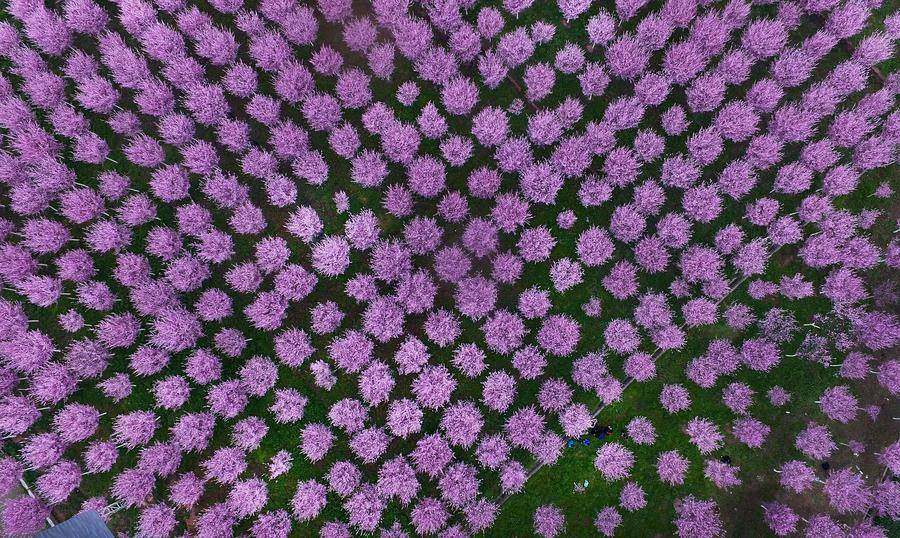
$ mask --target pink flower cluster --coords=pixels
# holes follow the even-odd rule
[[[405,537],[407,530],[385,518],[401,506],[416,534],[455,537],[492,527],[501,506],[488,492],[517,493],[531,473],[563,458],[565,439],[586,436],[604,408],[645,387],[691,445],[654,451],[658,431],[649,417],[635,415],[595,451],[594,466],[601,480],[626,482],[644,462],[666,487],[681,488],[695,471],[721,489],[741,486],[740,467],[715,458],[732,440],[761,453],[776,439],[794,439],[795,459],[779,464],[777,481],[789,494],[805,494],[817,480],[834,513],[898,517],[900,493],[890,480],[871,483],[849,466],[818,476],[812,465],[847,447],[862,455],[866,445],[837,436],[843,424],[878,418],[880,401],[858,387],[864,381],[884,399],[900,395],[900,362],[882,356],[900,342],[897,296],[890,282],[872,286],[869,275],[900,269],[900,239],[881,240],[882,201],[894,196],[890,184],[869,185],[870,172],[894,164],[900,142],[899,75],[879,71],[900,36],[900,14],[890,15],[869,32],[879,0],[758,4],[665,0],[653,13],[643,0],[617,1],[612,12],[587,0],[557,0],[561,25],[543,19],[533,0],[503,0],[495,8],[470,1],[324,0],[309,2],[214,0],[202,5],[181,0],[66,0],[49,7],[36,0],[10,0],[0,27],[0,433],[14,440],[16,455],[0,460],[0,495],[8,495],[28,471],[37,497],[11,496],[0,509],[5,534],[38,533],[54,504],[99,509],[114,503],[138,510],[128,532],[158,538],[181,533],[191,513],[197,536],[232,536],[240,526],[255,538],[286,538],[296,525],[315,525],[323,538],[368,533]],[[819,414],[795,432],[753,417],[791,403],[791,392],[769,380],[797,364],[830,367],[841,379],[817,392]],[[724,528],[715,503],[686,494],[675,502],[675,530],[680,537],[714,537]],[[830,516],[797,513],[787,497],[764,504],[763,519],[777,536],[796,532],[803,518],[808,535],[828,535]],[[649,506],[643,485],[628,480],[614,506],[601,506],[592,523],[609,537],[623,525],[623,514]],[[564,511],[548,501],[534,511],[534,533],[549,538],[567,533]],[[718,335],[676,369],[659,358],[711,334]],[[292,479],[290,501],[279,507],[269,485]],[[881,449],[879,462],[898,475],[897,443]],[[88,500],[79,499],[84,474],[107,490]],[[734,420],[703,411],[709,389]],[[280,447],[276,428],[299,432],[298,443]],[[330,503],[339,503],[345,519],[324,521]],[[292,475],[298,457],[319,474]],[[816,302],[815,316],[792,306]]]

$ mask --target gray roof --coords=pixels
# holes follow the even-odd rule
[[[113,534],[100,517],[96,511],[92,510],[80,513],[64,522],[43,531],[36,535],[35,538],[115,538]]]

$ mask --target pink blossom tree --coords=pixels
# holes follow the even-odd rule
[[[831,472],[825,482],[823,489],[829,499],[830,504],[837,512],[842,514],[846,513],[865,512],[871,505],[873,497],[872,491],[859,474],[847,469],[839,469]]]
[[[719,535],[722,531],[721,520],[716,505],[713,501],[706,501],[697,499],[692,496],[688,496],[675,501],[675,509],[677,516],[675,521],[676,531],[680,538],[712,538]]]
[[[563,512],[558,508],[551,504],[540,506],[534,513],[534,527],[535,533],[545,538],[552,538],[559,535],[563,530],[565,520]]]
[[[785,536],[793,533],[796,529],[800,518],[790,507],[782,503],[776,502],[763,505],[765,519],[766,523],[775,535],[780,536]]]
[[[603,444],[597,452],[594,464],[603,477],[608,480],[616,480],[625,478],[630,474],[630,470],[634,463],[635,459],[633,453],[621,444],[616,442]]]
[[[49,517],[50,511],[39,499],[27,496],[12,498],[6,501],[3,506],[1,517],[4,532],[12,536],[28,536],[40,531],[46,526],[46,518]]]
[[[685,475],[689,466],[689,461],[685,458],[681,456],[677,450],[662,452],[657,459],[657,473],[661,481],[671,485],[679,485],[683,483]]]

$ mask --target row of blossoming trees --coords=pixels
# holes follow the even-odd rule
[[[839,449],[826,421],[848,424],[900,392],[900,362],[883,355],[900,340],[892,283],[871,287],[872,278],[900,266],[900,244],[871,233],[890,220],[891,185],[877,184],[872,171],[893,164],[900,139],[899,78],[876,70],[892,57],[900,20],[891,15],[880,32],[868,28],[879,2],[816,0],[776,4],[622,1],[608,11],[588,1],[560,0],[561,20],[533,21],[539,5],[515,0],[488,7],[470,0],[318,2],[214,0],[200,7],[177,0],[67,1],[51,8],[33,0],[12,0],[0,29],[0,200],[4,217],[0,222],[0,431],[9,438],[7,458],[0,460],[0,488],[9,493],[26,476],[37,496],[14,496],[3,504],[0,525],[8,535],[27,535],[42,528],[51,510],[99,509],[116,526],[146,538],[176,535],[281,537],[308,525],[327,538],[382,529],[382,536],[462,536],[491,528],[502,502],[542,465],[559,465],[565,438],[584,435],[603,408],[647,387],[664,367],[677,379],[649,396],[683,426],[684,448],[654,452],[655,480],[678,489],[693,462],[718,489],[740,488],[740,468],[713,457],[728,441],[760,450],[774,428],[751,415],[754,388],[742,376],[770,373],[766,395],[774,407],[797,404],[776,380],[785,362],[839,365],[818,392],[823,418],[794,432],[796,454],[777,469],[784,492],[760,514],[778,536],[801,530],[811,536],[884,536],[871,518],[900,515],[900,444],[851,448],[879,453],[888,479],[867,481],[850,465],[818,475],[815,466]],[[642,415],[627,421],[628,439],[602,445],[594,461],[601,480],[622,484],[619,502],[596,513],[596,531],[612,536],[626,513],[646,507],[645,485],[629,479],[637,450],[655,446],[655,425]],[[674,528],[652,530],[694,537],[717,535],[722,525],[715,502],[684,491],[674,505]],[[692,408],[689,386],[720,393],[734,423],[720,424]],[[729,330],[676,371],[665,361],[713,326]],[[565,514],[549,503],[534,512],[535,533],[550,537],[565,532]],[[803,513],[797,495],[824,494],[833,513]],[[770,261],[793,254],[795,271],[785,275]]]

